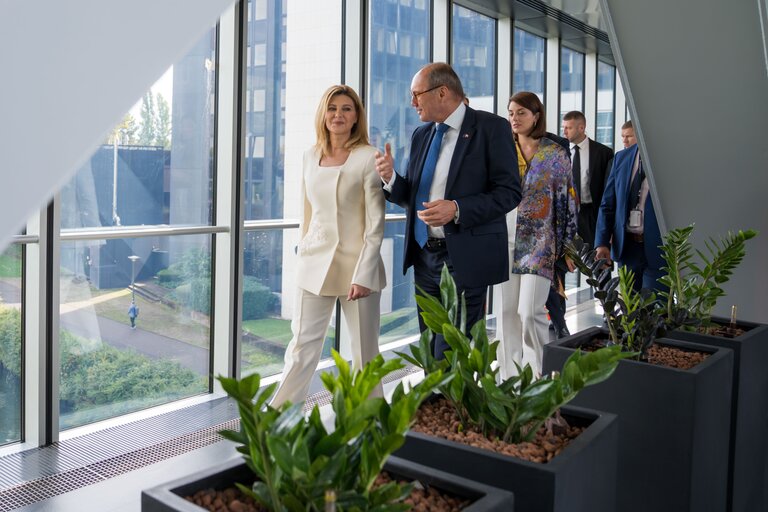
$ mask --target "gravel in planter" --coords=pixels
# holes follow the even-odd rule
[[[423,404],[419,410],[416,421],[412,427],[412,431],[418,432],[456,442],[537,463],[546,463],[559,454],[574,439],[583,432],[585,428],[569,426],[561,417],[562,423],[550,429],[541,427],[532,441],[513,444],[505,442],[498,437],[488,438],[480,430],[472,427],[462,430],[459,418],[451,404],[443,398],[439,398]]]

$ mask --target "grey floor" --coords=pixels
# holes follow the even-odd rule
[[[56,483],[45,478],[55,471],[42,464],[28,462],[42,458],[36,453],[25,459],[17,457],[17,480],[9,483],[8,478],[14,479],[13,474],[3,474],[2,462],[9,457],[0,457],[0,511],[13,510],[29,511],[134,512],[141,510],[141,490],[145,489],[209,467],[237,456],[233,443],[225,441],[202,442],[198,439],[199,448],[177,450],[184,453],[147,464],[132,470],[112,470],[113,476],[97,463],[74,469],[72,478],[90,478],[91,484],[66,492],[56,489],[55,485],[63,485],[62,489],[67,489],[67,482],[59,478]],[[566,316],[568,327],[573,334],[587,327],[602,324],[602,317],[598,306],[592,300],[585,300],[580,304],[571,307]],[[220,405],[200,408],[201,416],[195,420],[204,424],[208,418],[210,426],[222,423],[222,414],[228,418],[236,415],[230,404],[228,412]],[[137,447],[120,449],[121,455],[105,454],[113,460],[136,459],[136,454],[143,451]],[[14,509],[13,494],[19,495],[20,485],[31,480],[24,489],[27,505]],[[87,452],[110,451],[108,446],[87,446],[82,444],[74,451]],[[165,438],[179,435],[168,427],[163,427],[167,432],[161,433],[157,446],[173,442]],[[54,452],[54,466],[61,463],[62,453]],[[156,454],[153,459],[142,453],[146,460],[152,461],[164,457]],[[90,437],[96,445],[106,442],[96,437]],[[158,429],[156,424],[143,427]],[[318,384],[313,382],[313,392],[318,388]],[[147,449],[147,453],[152,454],[157,449]],[[178,444],[169,448],[171,454]],[[41,501],[35,501],[35,495],[39,495]],[[69,483],[70,488],[81,485]],[[386,386],[393,387],[396,382],[392,382]]]

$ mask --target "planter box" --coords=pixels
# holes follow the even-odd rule
[[[142,492],[142,512],[198,512],[204,509],[184,499],[184,496],[192,495],[199,490],[207,488],[222,489],[232,486],[236,482],[247,484],[253,481],[253,475],[244,462],[240,456],[206,471],[200,472]],[[454,495],[475,500],[463,511],[472,512],[510,512],[514,510],[513,497],[511,493],[480,483],[457,477],[417,464],[391,456],[384,467],[391,475],[419,481]]]
[[[738,322],[737,326],[747,332],[735,338],[727,338],[684,331],[676,331],[669,333],[668,337],[698,344],[732,349],[734,354],[731,412],[731,431],[729,453],[728,498],[729,511],[738,512],[768,510],[768,369],[768,325],[745,322]],[[723,318],[712,318],[717,324],[728,325],[730,320]]]
[[[397,456],[457,475],[511,491],[515,497],[515,510],[519,512],[616,512],[615,492],[618,432],[616,417],[612,414],[599,412],[567,406],[562,408],[562,414],[573,426],[586,426],[586,430],[569,444],[561,453],[548,463],[544,464],[535,463],[416,432],[408,432],[404,446],[396,452]]]
[[[629,360],[620,361],[615,373],[606,381],[583,390],[571,403],[617,414],[620,436],[618,454],[617,511],[721,512],[726,510],[728,451],[733,354],[731,350],[663,339],[656,343],[710,353],[705,361],[688,371]],[[575,348],[597,337],[608,338],[607,331],[594,327],[544,346],[544,371],[560,370]]]

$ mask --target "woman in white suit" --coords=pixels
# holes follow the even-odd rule
[[[302,179],[303,211],[300,242],[298,248],[297,281],[298,288],[292,328],[293,337],[286,351],[283,379],[273,400],[273,405],[304,400],[320,356],[326,331],[338,298],[351,336],[353,367],[358,369],[377,355],[380,320],[380,292],[386,283],[384,267],[380,252],[384,229],[385,201],[374,161],[375,148],[369,145],[364,108],[357,93],[349,86],[337,85],[331,87],[324,93],[316,114],[315,124],[317,143],[304,153]]]

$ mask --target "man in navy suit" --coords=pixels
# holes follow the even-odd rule
[[[447,264],[460,293],[464,292],[467,306],[467,329],[484,317],[487,287],[509,278],[508,243],[505,214],[515,208],[521,199],[521,188],[517,164],[517,156],[509,123],[502,117],[470,108],[463,101],[465,96],[461,82],[450,65],[443,63],[430,63],[417,72],[411,83],[412,105],[424,123],[413,132],[407,168],[402,176],[394,171],[391,149],[387,144],[385,154],[377,154],[376,167],[383,181],[386,199],[407,209],[403,272],[413,265],[416,285],[432,296],[440,298],[439,281],[443,263]],[[448,346],[440,335],[434,341],[435,356],[441,359]],[[419,316],[421,331],[426,328]]]
[[[662,242],[657,220],[649,192],[649,183],[645,175],[638,145],[634,144],[626,149],[616,153],[611,171],[608,178],[599,210],[595,238],[596,258],[613,259],[621,265],[629,267],[635,273],[635,289],[646,288],[656,290],[663,288],[657,281],[662,274],[661,268],[664,264],[659,247]]]

